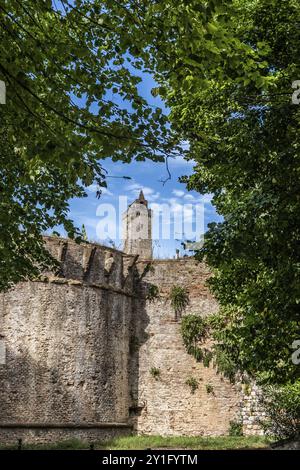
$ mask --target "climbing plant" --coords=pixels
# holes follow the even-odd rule
[[[236,436],[234,437],[242,436],[243,434],[243,425],[241,421],[230,421],[229,425],[229,436]]]
[[[192,355],[199,362],[204,356],[202,349],[199,346],[200,342],[206,337],[207,333],[207,324],[204,319],[197,315],[190,314],[183,317],[181,323],[181,332],[182,338],[188,354]]]
[[[201,351],[203,352],[203,356],[202,360],[204,367],[209,367],[210,363],[213,358],[213,353],[212,351],[205,348]]]
[[[178,320],[180,316],[185,309],[189,303],[189,296],[187,291],[184,287],[176,285],[174,285],[171,290],[169,298],[170,298],[172,308],[174,309],[175,315],[175,319]]]
[[[147,290],[147,292],[146,299],[150,301],[151,302],[155,301],[154,300],[159,298],[159,289],[157,285],[153,284],[149,284]]]

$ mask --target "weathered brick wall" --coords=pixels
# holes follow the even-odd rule
[[[129,334],[132,306],[132,276],[130,266],[134,259],[114,250],[94,245],[78,245],[69,241],[48,238],[48,248],[63,263],[59,275],[50,274],[37,282],[24,282],[0,296],[0,333],[4,338],[6,349],[6,364],[0,366],[0,436],[14,436],[18,433],[24,435],[25,431],[14,431],[12,427],[5,429],[5,425],[67,425],[84,426],[88,424],[100,425],[104,423],[128,423],[128,358]]]
[[[160,299],[147,303],[145,309],[136,309],[135,330],[132,334],[135,338],[135,348],[131,355],[131,370],[139,369],[138,377],[133,373],[132,380],[132,422],[138,432],[148,434],[181,435],[219,435],[228,433],[230,422],[240,419],[241,405],[241,386],[233,385],[211,366],[207,368],[186,353],[180,331],[180,322],[175,322],[175,315],[168,299],[172,286],[177,285],[184,287],[188,290],[190,303],[185,312],[205,316],[217,310],[217,303],[211,295],[205,283],[209,276],[207,267],[190,258],[177,260],[155,260],[152,264],[152,268],[144,278],[144,291],[149,283],[159,287]],[[198,388],[193,395],[186,382],[191,376],[198,381]],[[155,379],[151,374],[151,368],[158,368],[161,374]],[[144,270],[147,262],[139,262],[138,267],[141,274]],[[207,393],[207,386],[213,392]]]

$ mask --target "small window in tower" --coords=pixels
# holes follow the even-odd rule
[[[140,216],[140,212],[138,210],[136,213],[136,216]]]

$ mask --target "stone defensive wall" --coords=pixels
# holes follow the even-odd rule
[[[8,291],[0,294],[0,337],[5,358],[0,365],[0,442],[14,442],[21,438],[25,441],[45,442],[79,438],[91,442],[130,433],[173,435],[217,435],[228,434],[231,421],[243,420],[246,434],[258,433],[259,429],[255,423],[251,392],[245,396],[241,385],[231,383],[219,373],[213,365],[205,367],[185,351],[180,331],[180,318],[176,318],[169,299],[170,291],[174,285],[184,287],[189,294],[189,303],[183,315],[190,313],[205,316],[215,312],[218,306],[205,284],[210,274],[206,266],[189,257],[176,260],[141,260],[117,250],[91,243],[78,244],[66,239],[46,237],[47,248],[60,263],[57,273],[44,273],[39,280],[20,283]],[[158,296],[154,299],[147,298],[151,285],[158,287]],[[186,382],[193,377],[199,386],[193,393]]]
[[[6,362],[0,366],[0,441],[15,441],[19,438],[41,441],[65,439],[72,437],[99,439],[131,431],[128,419],[128,363],[130,327],[133,297],[133,276],[130,270],[135,258],[112,249],[92,244],[77,244],[71,241],[55,238],[46,238],[48,250],[61,262],[61,268],[57,274],[47,273],[38,281],[21,283],[0,296],[0,333],[6,349]]]

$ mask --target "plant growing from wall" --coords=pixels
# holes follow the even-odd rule
[[[159,298],[159,289],[157,285],[153,284],[149,284],[147,289],[147,293],[146,298],[149,302],[153,302],[155,300]]]
[[[150,373],[152,377],[156,380],[158,380],[160,376],[160,369],[155,367],[153,367],[150,369]]]
[[[243,425],[241,421],[230,421],[229,431],[229,435],[238,437],[239,436],[243,436]]]
[[[214,359],[214,364],[219,372],[221,372],[225,377],[229,379],[231,383],[234,383],[236,379],[236,375],[239,371],[238,367],[230,355],[225,351],[222,343],[220,339],[226,330],[226,323],[220,320],[220,312],[211,315],[206,319],[207,327],[207,332],[209,329],[210,336],[214,341],[212,348],[212,356],[209,360]],[[232,338],[231,347],[234,350],[234,341]]]
[[[181,325],[181,333],[185,347],[188,353],[194,357],[198,362],[203,358],[203,353],[200,347],[199,348],[199,343],[206,337],[207,329],[207,325],[205,320],[199,316],[190,314],[192,315],[186,315],[182,318]]]
[[[184,287],[176,285],[174,285],[171,290],[169,298],[170,298],[172,308],[174,309],[175,315],[175,320],[178,320],[183,311],[184,311],[189,303],[189,296],[187,291]]]
[[[87,241],[88,239],[88,237],[86,229],[84,224],[82,224],[82,227],[81,232],[83,241]]]
[[[195,377],[191,377],[187,379],[185,383],[189,386],[192,394],[196,393],[195,392],[198,388],[199,384],[196,378]]]
[[[202,362],[203,362],[204,367],[209,367],[210,363],[213,358],[213,352],[209,350],[205,349],[203,352]]]
[[[243,385],[243,391],[245,395],[249,396],[251,394],[252,388],[250,384],[251,383],[246,383],[244,384]]]
[[[206,383],[206,390],[208,394],[214,394],[214,389],[213,385],[208,383],[207,385]]]
[[[150,263],[147,263],[140,277],[140,281],[141,280],[149,273],[153,274],[155,271],[155,269],[153,263],[149,262]]]

